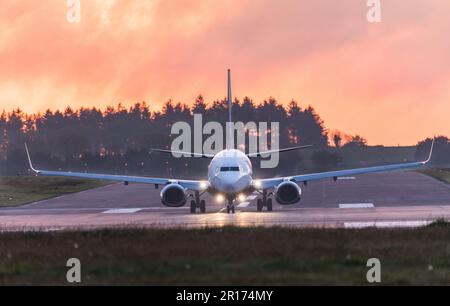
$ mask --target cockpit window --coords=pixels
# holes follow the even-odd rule
[[[239,172],[239,167],[235,166],[230,166],[232,167],[221,167],[220,170],[222,172],[229,172],[227,171]]]

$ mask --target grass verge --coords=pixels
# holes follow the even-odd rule
[[[15,206],[55,197],[65,194],[73,193],[106,185],[109,183],[108,182],[89,180],[72,179],[68,178],[46,177],[0,177],[0,206]]]
[[[430,226],[418,229],[389,230],[372,228],[359,230],[333,229],[256,228],[239,228],[233,227],[183,230],[179,229],[125,229],[72,232],[24,233],[0,233],[0,284],[66,284],[66,261],[73,257],[81,260],[82,284],[134,284],[167,285],[266,285],[287,284],[291,285],[308,284],[366,284],[367,260],[375,257],[381,260],[382,284],[437,285],[450,285],[450,228],[446,226]]]
[[[450,169],[442,169],[434,168],[431,168],[421,171],[423,173],[437,179],[446,183],[450,183]]]

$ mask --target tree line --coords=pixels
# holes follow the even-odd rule
[[[176,159],[169,155],[150,153],[149,148],[169,148],[175,135],[170,134],[172,124],[178,121],[183,121],[193,125],[193,114],[202,114],[204,122],[215,121],[225,124],[227,117],[227,99],[222,99],[207,103],[200,94],[191,106],[181,103],[166,102],[161,110],[153,110],[144,101],[127,108],[121,104],[109,106],[102,110],[96,107],[75,109],[68,107],[63,111],[48,110],[44,113],[28,114],[18,109],[8,113],[3,111],[0,117],[0,175],[27,174],[27,166],[24,149],[24,142],[28,143],[34,162],[39,166],[54,169],[70,169],[76,171],[102,171],[112,173],[128,173],[144,175],[185,175],[196,176],[198,168],[203,171],[208,162],[199,158]],[[326,129],[323,121],[311,105],[303,108],[294,100],[284,106],[272,98],[257,104],[250,98],[246,97],[242,101],[235,99],[232,104],[233,120],[245,122],[280,122],[280,147],[287,147],[312,143],[318,152],[312,160],[317,163],[329,162],[330,167],[337,166],[341,159],[337,152],[326,153],[331,145],[337,148],[356,147],[364,147],[368,143],[360,135],[350,136],[337,132],[331,133]],[[287,158],[281,158],[279,170],[292,169],[292,162]]]

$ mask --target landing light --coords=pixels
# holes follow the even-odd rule
[[[205,182],[200,182],[200,188],[203,190],[207,188],[208,186],[209,185]]]
[[[261,185],[261,181],[257,180],[258,181],[254,181],[254,186],[258,188],[261,187],[262,183]]]
[[[221,194],[220,194],[216,196],[216,200],[218,203],[222,203],[225,199],[223,195]]]
[[[246,198],[244,194],[239,194],[238,199],[240,202],[246,201],[245,200]]]

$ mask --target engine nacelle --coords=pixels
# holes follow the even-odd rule
[[[160,194],[162,202],[165,206],[172,207],[180,207],[184,205],[185,205],[187,197],[186,196],[186,191],[181,185],[174,183],[167,185],[162,189]]]
[[[285,181],[278,185],[278,186],[275,193],[277,202],[282,205],[287,205],[294,204],[300,201],[301,197],[301,188],[295,183],[291,181]]]

